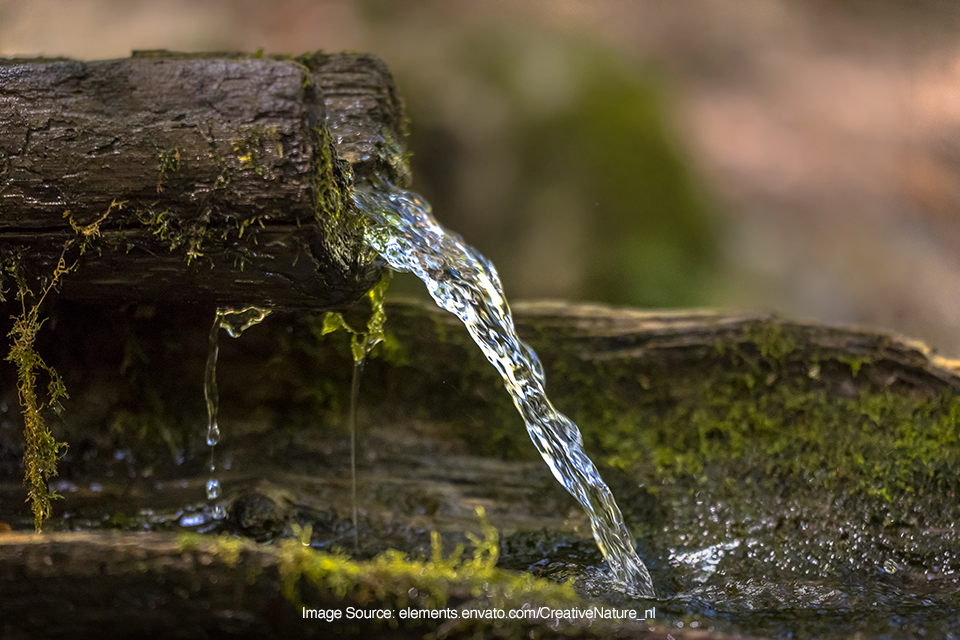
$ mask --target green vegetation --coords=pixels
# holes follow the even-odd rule
[[[478,508],[484,537],[469,536],[475,547],[471,558],[463,559],[464,547],[458,546],[448,557],[444,556],[439,534],[432,533],[432,553],[430,559],[410,560],[401,552],[394,550],[388,551],[368,563],[359,563],[342,554],[319,553],[309,549],[310,533],[309,528],[300,529],[300,537],[281,541],[279,559],[284,594],[287,599],[298,606],[302,605],[298,588],[301,578],[306,578],[315,585],[328,589],[338,598],[343,599],[349,593],[361,600],[375,599],[377,582],[383,587],[398,582],[415,584],[423,594],[422,605],[429,608],[445,606],[453,583],[467,584],[471,592],[479,596],[490,582],[515,582],[518,577],[496,569],[498,553],[498,533],[487,521],[482,508]],[[572,589],[550,584],[547,588],[550,592],[572,598]],[[404,589],[393,596],[406,599]],[[397,602],[395,606],[405,606],[407,602]]]
[[[695,402],[673,402],[666,406],[647,406],[608,414],[603,422],[584,421],[588,436],[605,451],[608,464],[645,477],[652,483],[675,482],[685,477],[698,478],[712,467],[736,479],[761,471],[772,489],[789,480],[862,493],[892,501],[913,493],[920,487],[957,489],[959,398],[947,393],[932,399],[909,398],[888,392],[861,391],[855,398],[837,397],[827,389],[800,379],[774,380],[770,385],[753,373],[727,372],[717,367],[710,379],[698,381],[690,388]]]
[[[83,225],[78,223],[74,218],[70,210],[64,211],[63,218],[68,220],[71,227],[81,238],[80,250],[81,254],[85,253],[86,249],[92,246],[95,239],[100,237],[100,226],[115,208],[118,211],[122,210],[127,203],[126,201],[119,202],[115,199],[112,200],[105,213],[90,223]]]
[[[906,393],[872,383],[861,374],[865,362],[815,348],[795,327],[771,321],[746,324],[736,341],[719,342],[714,353],[670,372],[647,363],[617,370],[611,363],[597,363],[589,373],[581,363],[558,363],[578,369],[575,414],[588,441],[603,451],[607,463],[655,486],[723,478],[726,482],[751,481],[774,491],[800,486],[845,491],[884,501],[908,501],[916,492],[960,491],[960,397],[945,390],[938,393]],[[609,393],[609,384],[634,390],[633,401]]]
[[[323,127],[317,127],[312,130],[315,149],[311,162],[311,177],[316,221],[322,224],[325,231],[327,247],[331,255],[341,260],[345,263],[365,257],[369,258],[371,254],[363,242],[362,229],[366,219],[354,212],[348,194],[353,178],[352,169],[349,163],[339,158],[328,131]]]
[[[265,129],[262,125],[256,124],[249,128],[249,134],[245,139],[233,142],[232,147],[237,156],[241,169],[250,170],[262,177],[264,173],[261,161],[264,154],[273,151],[278,157],[283,157],[283,150],[278,130],[275,126]]]
[[[557,407],[574,418],[584,435],[587,448],[607,464],[652,487],[701,486],[705,483],[733,484],[749,481],[772,491],[801,487],[850,492],[886,503],[898,500],[908,505],[915,494],[936,491],[960,491],[960,398],[947,389],[921,392],[878,383],[879,375],[868,374],[874,362],[837,349],[816,346],[801,326],[770,320],[747,322],[731,337],[717,330],[715,342],[660,362],[653,356],[595,359],[582,357],[582,348],[565,336],[543,329],[528,338],[532,347],[540,351],[547,369],[548,390]],[[401,317],[387,329],[409,358],[403,372],[405,395],[437,397],[433,379],[459,380],[456,408],[436,400],[431,405],[454,425],[461,425],[468,440],[482,418],[484,442],[499,441],[498,450],[520,454],[531,449],[518,417],[513,417],[508,396],[497,392],[498,380],[464,331],[438,317],[424,319],[415,330],[402,324],[408,319]],[[457,371],[442,363],[457,362]]]
[[[28,487],[28,496],[34,515],[35,528],[40,532],[44,519],[50,515],[51,500],[60,497],[48,489],[48,480],[57,474],[57,461],[66,445],[56,442],[44,420],[43,412],[48,409],[59,410],[59,401],[68,395],[59,374],[41,358],[34,348],[36,337],[43,323],[39,309],[49,293],[70,270],[65,261],[66,246],[48,282],[37,296],[30,290],[18,264],[8,264],[5,269],[17,282],[18,290],[16,296],[21,303],[22,312],[14,321],[14,325],[8,336],[12,342],[6,360],[14,363],[17,369],[17,387],[23,412],[25,445],[24,460],[26,469],[25,482]],[[45,398],[37,392],[37,373],[43,373],[50,377]]]
[[[145,207],[137,212],[139,222],[149,228],[155,236],[165,243],[170,251],[183,249],[188,265],[194,260],[204,256],[204,243],[207,239],[210,220],[209,210],[194,220],[184,221],[181,217],[173,215],[170,211],[156,211],[149,207]]]
[[[17,389],[23,413],[25,446],[24,453],[25,477],[36,530],[40,531],[51,510],[51,500],[60,497],[48,488],[49,479],[57,475],[57,462],[66,446],[54,439],[42,415],[48,410],[60,412],[60,400],[69,397],[60,376],[54,368],[46,363],[35,349],[36,337],[43,323],[40,314],[41,308],[48,295],[75,266],[66,264],[66,254],[77,240],[71,237],[65,244],[52,273],[40,276],[40,294],[35,294],[28,283],[28,274],[24,273],[21,254],[9,255],[3,266],[4,272],[13,279],[17,288],[16,298],[21,302],[21,314],[13,318],[15,323],[8,335],[12,343],[6,360],[15,364],[17,371]],[[122,210],[126,203],[113,200],[104,213],[91,223],[79,224],[68,209],[63,215],[79,238],[81,255],[100,234],[100,226],[114,210]],[[37,373],[46,374],[49,379],[46,396],[41,396],[37,390]],[[5,301],[0,290],[0,302]]]
[[[393,273],[388,270],[378,284],[365,295],[371,303],[371,314],[366,322],[366,331],[357,331],[348,324],[341,313],[335,312],[328,312],[324,317],[321,330],[321,336],[343,329],[351,335],[351,351],[355,365],[362,363],[374,348],[383,341],[385,337],[384,328],[386,317],[383,301]],[[393,343],[387,343],[388,350]]]
[[[311,527],[297,528],[295,537],[283,540],[275,551],[284,598],[297,607],[311,606],[314,600],[304,603],[303,588],[308,585],[314,587],[323,601],[340,603],[341,607],[371,604],[397,609],[410,606],[427,609],[458,606],[469,603],[470,608],[497,608],[516,607],[520,602],[542,604],[556,609],[585,606],[570,583],[558,584],[523,573],[510,572],[497,568],[499,537],[495,528],[489,524],[482,508],[477,509],[482,531],[482,536],[468,535],[474,550],[467,556],[461,544],[446,556],[438,533],[432,533],[432,553],[427,558],[411,558],[399,551],[390,550],[368,561],[357,561],[339,552],[316,551],[310,548]],[[214,547],[216,553],[229,565],[234,566],[242,550],[256,548],[266,551],[268,547],[257,547],[247,540],[223,536],[215,538],[187,533],[179,538],[183,549]],[[518,631],[529,626],[526,621],[504,621]],[[459,623],[456,629],[469,628],[478,622],[466,620]],[[488,621],[480,626],[490,628]],[[397,625],[394,619],[389,624]]]
[[[173,149],[171,150],[162,150],[158,152],[159,168],[159,173],[157,183],[157,194],[162,193],[163,189],[163,183],[169,173],[175,173],[180,171],[181,163],[180,149]]]

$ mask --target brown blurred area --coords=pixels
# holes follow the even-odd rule
[[[512,298],[553,297],[637,305],[771,308],[786,316],[877,327],[919,337],[949,355],[960,354],[960,5],[948,1],[841,0],[697,0],[671,3],[655,0],[397,1],[110,0],[0,0],[0,56],[126,57],[132,49],[237,50],[295,54],[318,49],[370,51],[382,57],[395,73],[411,117],[415,187],[432,201],[438,218],[494,259]]]

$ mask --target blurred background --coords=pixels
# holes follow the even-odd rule
[[[125,57],[134,49],[222,50],[296,54],[317,49],[369,51],[382,57],[393,71],[409,111],[415,187],[432,202],[437,217],[495,261],[511,299],[548,297],[646,307],[768,308],[788,317],[881,328],[923,339],[947,355],[960,356],[960,4],[951,1],[841,0],[692,0],[678,4],[654,0],[368,0],[357,2],[310,0],[0,0],[0,56],[65,56],[86,59]]]

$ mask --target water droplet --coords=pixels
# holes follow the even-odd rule
[[[220,435],[220,431],[218,425],[214,422],[208,426],[208,429],[206,437],[206,442],[208,446],[215,446],[219,441]]]
[[[181,518],[180,522],[180,526],[185,527],[193,527],[201,525],[205,522],[205,517],[201,514],[195,513],[193,514],[185,515]]]
[[[211,479],[207,481],[206,488],[206,494],[208,499],[214,500],[220,497],[220,482],[216,479]]]

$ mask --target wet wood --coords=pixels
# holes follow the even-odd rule
[[[372,55],[315,53],[295,59],[231,54],[188,55],[165,52],[141,52],[128,59],[90,62],[71,60],[0,60],[0,255],[6,267],[21,268],[34,283],[51,274],[66,242],[72,245],[67,257],[77,267],[63,283],[62,295],[80,299],[211,302],[279,307],[344,307],[363,294],[379,275],[345,219],[352,174],[359,181],[376,172],[402,185],[408,178],[404,161],[402,106],[386,66]]]
[[[33,637],[56,638],[96,637],[105,639],[134,637],[140,635],[185,638],[231,637],[236,638],[289,637],[305,638],[360,637],[421,638],[431,634],[439,638],[475,638],[476,624],[444,619],[410,621],[395,619],[394,624],[365,620],[347,620],[347,609],[368,611],[388,608],[396,619],[401,608],[421,608],[414,594],[419,582],[408,576],[391,581],[387,573],[364,587],[340,595],[327,588],[314,588],[306,578],[298,583],[303,607],[292,604],[284,593],[278,548],[248,543],[231,555],[214,541],[185,543],[170,534],[109,534],[69,533],[42,535],[0,534],[0,631],[10,640]],[[488,622],[488,637],[509,637],[518,630],[536,629],[538,638],[566,638],[571,631],[583,638],[674,638],[692,640],[730,637],[720,634],[649,628],[644,622],[630,624],[595,621],[590,627],[551,620],[514,623],[499,632]],[[472,593],[468,585],[454,583],[447,594],[446,608],[484,609],[492,605]],[[339,611],[341,620],[304,619],[302,608]],[[381,601],[371,600],[363,594],[377,588]]]
[[[543,343],[561,345],[585,361],[658,362],[668,365],[697,362],[711,352],[732,346],[763,351],[762,333],[772,331],[774,340],[781,336],[784,362],[802,362],[817,359],[824,363],[829,361],[856,362],[870,380],[881,387],[900,386],[936,392],[948,389],[960,392],[960,361],[941,356],[920,341],[893,333],[865,328],[789,320],[770,313],[755,312],[727,313],[711,310],[650,311],[560,302],[520,303],[513,308],[522,333]],[[808,370],[807,374],[816,377],[817,372]]]
[[[390,301],[387,330],[403,352],[369,360],[362,386],[358,481],[362,557],[393,547],[416,555],[429,548],[429,531],[441,531],[447,551],[477,529],[476,507],[481,505],[502,535],[506,568],[550,573],[552,546],[558,539],[582,544],[577,553],[587,565],[597,562],[585,517],[537,457],[501,384],[456,319],[426,302]],[[73,396],[64,413],[71,448],[60,477],[68,483],[45,530],[61,526],[138,528],[162,515],[168,529],[203,507],[208,452],[203,444],[202,372],[209,318],[197,316],[195,324],[175,325],[176,309],[157,308],[149,321],[130,311],[130,328],[115,310],[98,320],[93,307],[54,307],[45,358],[59,367]],[[95,626],[106,639],[153,628],[190,638],[221,633],[323,636],[334,627],[303,620],[282,596],[276,546],[250,543],[235,565],[224,561],[213,545],[184,549],[174,535],[102,532],[0,535],[0,619],[7,637],[67,636]],[[643,311],[559,302],[514,304],[518,331],[535,347],[544,362],[552,400],[566,412],[587,375],[614,400],[637,402],[644,394],[643,378],[658,370],[679,389],[688,373],[722,352],[738,351],[729,366],[750,366],[752,357],[781,361],[773,386],[787,375],[799,375],[844,398],[857,398],[859,385],[909,396],[935,396],[960,390],[958,367],[915,341],[882,332],[791,321],[760,313]],[[221,437],[216,460],[232,464],[218,471],[229,516],[220,529],[261,541],[293,536],[292,525],[311,524],[316,545],[352,549],[349,438],[342,423],[351,369],[345,335],[317,337],[316,320],[300,315],[277,315],[235,340],[220,340]],[[166,444],[153,434],[153,452],[142,435],[119,434],[105,427],[139,398],[152,398],[141,419],[172,423],[168,407],[193,407],[185,420],[195,439],[187,462],[171,464]],[[665,484],[657,495],[638,492],[635,479],[602,464],[600,469],[632,523],[672,523]],[[22,531],[31,527],[18,468],[10,464],[0,488],[0,518]],[[361,637],[469,636],[474,630],[439,624],[414,628],[343,627],[336,632]],[[310,591],[313,607],[393,606],[390,595],[367,601]],[[690,628],[644,630],[616,627],[621,637],[722,638]],[[339,400],[326,412],[299,400],[312,393]],[[474,607],[471,597],[453,587],[449,598],[459,606]],[[175,355],[164,360],[157,345],[177,343]],[[9,381],[2,397],[13,407],[17,399]],[[12,451],[16,445],[0,437],[0,451]],[[143,365],[124,363],[137,349]],[[508,431],[518,446],[495,439]],[[522,593],[505,607],[521,606],[527,596]],[[418,586],[401,581],[390,584],[404,591]],[[72,617],[43,615],[51,610],[71,612]],[[836,522],[804,528],[804,536]],[[781,545],[792,529],[777,529]],[[923,531],[930,538],[952,536]]]
[[[932,395],[946,391],[960,392],[960,361],[940,356],[920,341],[884,331],[789,320],[764,312],[727,313],[711,310],[652,311],[556,301],[523,302],[512,305],[518,333],[533,346],[548,368],[560,359],[579,364],[586,371],[595,372],[597,364],[621,365],[627,372],[656,365],[666,376],[738,348],[750,357],[769,357],[781,360],[787,370],[814,379],[833,376],[831,383],[852,388],[866,383],[901,393],[921,393]],[[404,303],[388,305],[389,327],[414,353],[442,355],[414,365],[422,376],[438,380],[452,377],[463,362],[480,358],[457,319],[428,303]],[[435,331],[424,334],[424,327],[447,327],[443,334],[457,354],[437,350]],[[830,371],[828,365],[835,364],[845,372],[842,381],[837,371]],[[855,376],[850,369],[854,362],[858,370]]]

